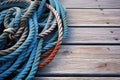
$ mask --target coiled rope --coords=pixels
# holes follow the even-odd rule
[[[67,29],[66,10],[58,1],[59,0],[35,0],[31,1],[25,0],[0,0],[0,80],[31,80],[35,75],[39,67],[39,69],[40,69],[47,65],[47,64],[51,62],[57,53],[59,49],[63,39],[65,38],[67,33]]]

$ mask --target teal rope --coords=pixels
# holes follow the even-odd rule
[[[65,37],[67,33],[67,28],[66,11],[58,1],[59,0],[41,0],[43,1],[35,0],[30,2],[26,0],[0,0],[0,80],[9,80],[30,80],[35,77],[35,75],[38,69],[39,64],[43,63],[42,62],[40,57],[46,53],[48,51],[56,46],[57,42],[58,35],[58,30],[57,26],[58,26],[56,22],[56,18],[50,10],[46,7],[46,3],[48,3],[56,10],[62,21],[63,25],[63,37]],[[38,36],[39,33],[39,38]]]

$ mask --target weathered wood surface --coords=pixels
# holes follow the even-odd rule
[[[67,8],[68,16],[67,14],[68,20],[69,29],[68,31],[68,35],[67,39],[65,39],[62,46],[54,60],[51,63],[41,70],[39,70],[35,79],[33,80],[120,80],[120,78],[118,77],[107,77],[101,78],[103,77],[97,77],[93,75],[95,77],[86,77],[82,78],[78,77],[55,77],[55,75],[54,74],[60,74],[66,76],[63,74],[68,74],[66,75],[73,74],[83,74],[85,77],[85,74],[112,74],[116,75],[116,74],[120,75],[120,0],[58,0]],[[50,74],[54,75],[54,77],[50,76],[49,78]],[[46,74],[48,77],[44,77]],[[43,76],[39,76],[42,75],[44,75]]]
[[[104,44],[109,44],[120,43],[120,28],[69,28],[68,32],[68,36],[64,41],[63,43],[68,44],[74,44],[72,43],[77,44],[96,44],[94,43],[99,44],[99,43]]]
[[[33,80],[120,80],[120,78],[119,77],[115,78],[111,77],[110,78],[106,77],[102,78],[96,77],[82,78],[78,77],[43,77],[39,78],[41,77],[37,77]]]
[[[70,1],[62,0],[58,0],[67,8],[120,8],[120,0],[68,0]]]
[[[72,74],[78,73],[76,74],[87,73],[93,74],[96,73],[120,73],[120,46],[89,46],[85,45],[87,46],[74,45],[68,46],[70,45],[66,45],[62,46],[58,54],[52,62],[43,69],[38,72],[38,74],[42,74],[63,73],[61,74],[68,73],[74,73]]]
[[[119,26],[120,24],[120,9],[101,9],[103,10],[99,9],[68,9],[68,25],[71,26]]]

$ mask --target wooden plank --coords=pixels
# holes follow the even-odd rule
[[[32,80],[120,80],[120,78],[118,77],[103,77],[105,78],[101,77],[83,77],[85,78],[77,77],[37,77]]]
[[[64,6],[67,8],[98,8],[97,2],[94,0],[68,0],[70,1],[64,0],[59,0],[62,4]]]
[[[120,43],[120,34],[119,36],[120,32],[120,28],[69,28],[68,31],[68,36],[64,41],[63,43],[66,44],[66,43],[69,44],[73,43],[78,44],[84,44],[82,43],[86,44],[99,43],[97,44],[101,43],[101,44],[105,43],[109,44],[107,43]]]
[[[103,10],[99,9],[68,9],[68,25],[71,26],[120,26],[120,16],[119,12],[120,14],[120,9],[101,9]]]
[[[70,46],[69,45],[65,45],[63,46],[62,46],[58,53],[58,54],[55,58],[51,63],[41,70],[39,70],[38,74],[55,74],[59,73],[60,74],[68,74],[66,73],[75,74],[81,74],[85,73],[90,74],[99,73],[97,74],[102,73],[112,73],[112,74],[116,73],[120,73],[120,46],[86,46],[88,45],[84,46],[81,46],[77,45],[79,46],[74,45]]]
[[[64,0],[59,0],[62,4],[64,6],[67,8],[120,8],[120,0],[68,0],[70,1]]]
[[[120,8],[120,0],[97,0],[98,2],[98,6],[101,8]]]

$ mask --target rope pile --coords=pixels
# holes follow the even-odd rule
[[[40,69],[47,65],[47,64],[51,62],[57,53],[59,49],[63,39],[64,39],[67,33],[67,28],[66,13],[66,9],[57,1],[59,0],[41,0],[43,1],[38,0],[34,0],[30,1],[26,0],[0,0],[0,80],[31,80],[35,75],[39,67],[39,69]]]

